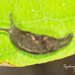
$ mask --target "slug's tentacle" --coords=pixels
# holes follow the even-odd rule
[[[14,25],[12,18],[12,13],[10,13],[10,15],[11,27],[15,26]]]
[[[14,25],[12,18],[12,13],[10,13],[10,17],[11,23],[11,29],[12,27],[13,29]],[[8,32],[9,32],[9,29],[0,28],[0,30],[2,30]]]
[[[2,30],[8,32],[10,31],[8,29],[0,28],[0,30]]]
[[[71,40],[73,36],[73,32],[72,34],[69,34],[63,38],[60,38],[58,39],[60,43],[60,48],[64,47],[65,46],[70,43]]]

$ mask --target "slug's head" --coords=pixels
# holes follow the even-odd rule
[[[0,28],[0,30],[5,30],[3,31],[9,32],[13,31],[14,28],[16,31],[16,27],[14,25],[12,18],[12,13],[10,13],[10,15],[11,27],[8,29]]]

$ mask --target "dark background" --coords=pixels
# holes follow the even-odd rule
[[[22,67],[23,68],[17,67],[19,68],[13,67],[0,67],[0,75],[75,75],[75,71],[74,68],[68,68],[66,71],[64,67],[63,69],[64,66],[62,65],[67,64],[67,66],[71,64],[73,66],[75,66],[75,55],[62,59],[58,60],[49,62],[47,63],[34,65],[30,66]]]

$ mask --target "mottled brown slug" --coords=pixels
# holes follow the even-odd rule
[[[16,27],[14,25],[12,18],[12,14],[10,14],[11,26],[9,29],[6,29],[0,28],[0,30],[4,30],[4,31],[8,32],[8,34],[12,43],[19,49],[33,54],[45,54],[50,53],[56,51],[61,48],[67,45],[67,43],[68,45],[71,40],[73,36],[73,34],[69,34],[66,36],[65,37],[56,39],[56,38],[45,35],[42,35],[31,33],[27,31],[23,31]]]

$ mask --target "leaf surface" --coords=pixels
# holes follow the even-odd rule
[[[10,26],[10,21],[9,14],[12,13],[13,20],[16,27],[20,28],[22,30],[31,32],[37,34],[41,34],[48,35],[53,37],[58,38],[62,37],[70,33],[74,33],[75,34],[75,1],[73,0],[0,0],[0,28],[9,28]],[[25,52],[22,51],[17,49],[11,42],[9,37],[7,33],[3,31],[0,31],[0,63],[8,63],[12,65],[20,67],[22,66],[26,66],[36,64],[43,63],[59,59],[75,54],[75,35],[73,38],[69,45],[67,45],[67,46],[63,48],[58,50],[58,51],[52,53],[41,55],[43,54],[39,55],[36,55]]]

